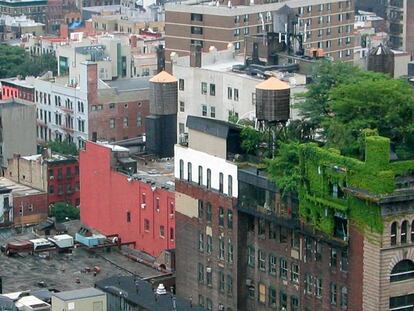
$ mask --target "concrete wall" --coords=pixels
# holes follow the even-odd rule
[[[37,150],[36,145],[36,111],[34,105],[21,105],[23,104],[12,105],[6,104],[6,107],[0,107],[1,111],[2,131],[2,136],[3,140],[2,145],[2,153],[3,157],[2,162],[2,166],[7,166],[7,160],[13,157],[13,154],[28,155],[35,154]]]
[[[70,301],[64,301],[52,295],[52,311],[59,311],[63,310],[72,311],[84,311],[88,310],[93,311],[107,311],[107,304],[106,293],[101,296],[97,296],[89,298],[79,299],[74,300]]]

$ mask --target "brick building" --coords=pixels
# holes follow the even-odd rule
[[[129,149],[119,146],[95,143],[88,141],[84,150],[80,151],[81,191],[81,222],[86,225],[106,235],[118,233],[123,242],[132,242],[136,248],[157,258],[164,250],[175,249],[175,202],[172,163],[164,161],[154,161],[138,162],[130,158]]]
[[[180,55],[189,55],[191,45],[201,45],[203,51],[207,52],[211,45],[220,50],[226,49],[229,43],[233,44],[237,52],[244,50],[245,36],[271,32],[285,32],[285,25],[288,19],[296,25],[289,32],[301,35],[305,54],[311,57],[313,49],[323,49],[324,53],[335,60],[352,61],[354,44],[353,28],[354,22],[354,0],[345,1],[335,0],[330,1],[322,0],[303,1],[295,0],[288,0],[269,4],[241,5],[232,6],[232,2],[224,3],[217,1],[217,5],[198,4],[190,2],[186,3],[171,3],[166,5],[165,32],[167,64],[172,51]]]
[[[47,193],[47,198],[48,206],[58,202],[66,202],[78,207],[80,203],[79,182],[79,166],[77,157],[57,154],[52,154],[49,149],[45,154],[39,154],[27,156],[22,156],[15,154],[13,158],[8,160],[8,167],[5,176],[10,179],[18,183],[26,185],[43,191]]]
[[[361,311],[410,310],[414,295],[414,223],[412,170],[414,162],[389,162],[389,139],[375,136],[366,138],[365,161],[351,159],[312,145],[304,145],[301,149],[301,171],[303,181],[298,190],[301,196],[289,195],[282,197],[277,187],[260,167],[247,164],[248,160],[237,149],[240,128],[215,120],[189,116],[187,123],[189,130],[188,145],[176,145],[175,154],[177,244],[176,249],[177,271],[177,294],[186,297],[191,296],[208,310],[350,310]]]
[[[26,1],[12,0],[0,0],[0,13],[6,15],[15,16],[19,16],[24,15],[33,20],[42,23],[46,23],[47,21],[46,17],[48,1],[46,0],[30,0]]]
[[[7,178],[1,177],[0,180],[0,188],[2,189],[2,193],[7,192],[9,193],[7,200],[3,193],[2,213],[1,217],[5,217],[5,224],[23,225],[24,224],[36,224],[46,219],[48,215],[47,193],[40,190],[17,183]]]
[[[34,87],[25,81],[18,78],[11,78],[9,79],[4,79],[0,80],[1,86],[1,99],[4,100],[16,98],[24,100],[31,102],[34,102]]]

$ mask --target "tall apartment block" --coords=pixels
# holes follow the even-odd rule
[[[391,48],[405,51],[413,55],[414,51],[414,2],[407,0],[388,0],[388,4],[386,9],[387,13],[387,17],[389,28],[389,44]]]
[[[243,52],[245,44],[245,37],[252,35],[273,32],[283,35],[287,31],[301,36],[305,55],[312,56],[314,49],[322,49],[326,55],[331,57],[335,60],[352,61],[354,42],[353,32],[354,16],[354,1],[322,0],[301,1],[297,0],[290,0],[277,3],[233,6],[232,2],[222,3],[218,1],[213,3],[194,3],[190,1],[166,5],[165,31],[167,64],[172,51],[181,56],[190,54],[192,45],[200,45],[205,53],[212,45],[219,50],[226,49],[229,44],[234,45],[236,52]]]
[[[365,161],[342,156],[334,151],[307,144],[300,146],[302,179],[297,195],[282,195],[271,177],[261,168],[260,161],[249,165],[249,158],[240,153],[240,127],[218,120],[189,116],[187,120],[189,135],[187,144],[175,145],[176,208],[176,230],[177,294],[190,297],[208,310],[278,310],[282,311],[317,310],[350,310],[361,311],[412,310],[414,302],[414,190],[413,176],[414,161],[390,161],[390,143],[388,139],[376,136],[365,137]]]

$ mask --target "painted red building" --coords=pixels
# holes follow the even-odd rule
[[[1,95],[0,99],[4,100],[13,98],[17,98],[32,102],[34,102],[34,86],[31,85],[25,82],[27,81],[16,78],[10,78],[8,79],[3,79],[0,81],[1,85]]]
[[[165,161],[150,161],[143,163],[137,162],[129,157],[129,150],[118,146],[101,144],[87,141],[85,149],[80,152],[81,200],[81,222],[86,225],[106,235],[113,234],[119,234],[123,242],[135,242],[135,248],[157,257],[165,250],[175,248],[175,199],[173,177],[173,164]]]

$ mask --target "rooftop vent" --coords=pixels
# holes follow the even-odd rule
[[[159,284],[156,290],[156,294],[159,295],[163,295],[167,294],[167,292],[163,284],[161,284],[163,283]]]

